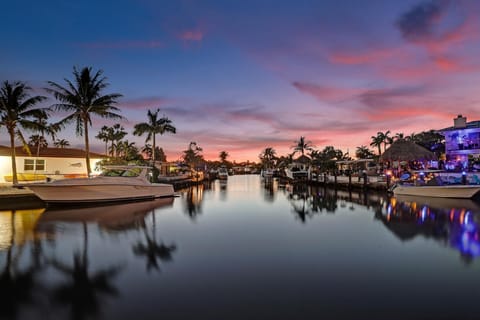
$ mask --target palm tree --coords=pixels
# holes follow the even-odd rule
[[[355,154],[355,156],[359,159],[368,159],[373,157],[374,155],[374,154],[367,146],[361,145],[363,146],[357,147]]]
[[[156,134],[163,135],[165,132],[176,133],[176,129],[173,125],[171,120],[164,116],[159,119],[158,116],[160,109],[158,109],[154,112],[148,110],[147,114],[148,122],[139,123],[134,126],[134,130],[133,134],[136,135],[141,136],[146,133],[147,135],[146,142],[152,140],[152,150],[156,150]],[[154,164],[156,159],[155,151],[152,154],[152,160]]]
[[[270,147],[266,147],[268,148],[265,148],[259,156],[259,157],[261,161],[264,165],[264,167],[269,168],[273,165],[273,162],[276,156],[276,152],[274,148]]]
[[[112,151],[112,157],[115,151],[115,156],[119,156],[118,155],[119,150],[117,150],[119,143],[127,134],[127,133],[124,128],[124,127],[117,123],[118,124],[116,124],[109,128],[109,138],[112,142],[112,148],[111,153]]]
[[[61,139],[54,141],[54,146],[62,149],[68,146],[70,146],[70,145],[69,141],[68,141],[64,139]]]
[[[94,137],[96,138],[104,142],[105,142],[105,155],[108,155],[108,150],[109,134],[109,130],[110,128],[105,125],[100,129],[99,133]]]
[[[97,116],[109,119],[122,119],[122,116],[115,112],[120,110],[115,106],[118,98],[123,96],[118,93],[103,95],[103,91],[108,85],[106,78],[102,76],[103,72],[102,70],[93,73],[91,67],[86,67],[80,70],[75,67],[73,68],[74,82],[64,79],[68,86],[64,87],[52,81],[47,82],[52,87],[45,90],[50,93],[60,102],[52,106],[57,110],[64,111],[70,114],[60,122],[64,124],[75,122],[77,136],[84,136],[85,141],[86,163],[88,176],[91,173],[89,139],[89,132],[88,128],[92,125],[92,116]]]
[[[376,136],[371,136],[372,143],[371,141],[370,146],[379,148],[378,149],[378,154],[380,157],[382,153],[381,150],[381,146],[384,140],[383,136],[380,135],[381,132],[378,132]]]
[[[224,151],[222,151],[219,153],[219,157],[222,163],[225,163],[227,158],[229,157],[229,156],[228,152]]]
[[[33,90],[23,82],[16,81],[12,83],[5,81],[0,88],[0,127],[5,126],[10,138],[11,160],[12,165],[13,185],[18,184],[16,163],[15,140],[15,136],[19,139],[28,152],[30,151],[22,133],[21,128],[32,129],[34,128],[34,121],[31,119],[45,110],[44,109],[38,108],[34,108],[36,104],[46,99],[44,96],[31,96],[29,92]]]
[[[314,147],[311,142],[312,141],[306,141],[304,136],[301,136],[299,140],[294,142],[297,143],[291,147],[295,149],[294,150],[293,154],[295,154],[297,152],[301,152],[302,156],[304,155],[305,151],[309,151],[313,150],[313,146]]]
[[[48,145],[47,141],[44,136],[38,135],[33,135],[29,137],[28,146],[29,144],[29,146],[37,149],[37,158],[39,154],[39,150],[44,148],[48,147]]]

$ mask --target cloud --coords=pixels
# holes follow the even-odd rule
[[[161,48],[165,46],[163,42],[156,40],[151,40],[149,41],[129,41],[107,42],[80,43],[74,44],[78,47],[89,49],[135,49],[139,48],[142,49],[146,49]]]
[[[178,38],[185,41],[196,41],[198,42],[203,40],[204,36],[204,32],[199,30],[186,30],[178,34]]]
[[[446,8],[447,1],[440,0],[442,1],[435,1],[425,2],[417,5],[402,15],[396,23],[404,38],[410,41],[420,41],[434,37],[436,33],[436,29]]]
[[[174,100],[162,97],[142,97],[144,98],[132,99],[127,100],[119,102],[119,108],[122,108],[134,110],[152,110],[163,107],[167,104],[174,102]]]
[[[344,88],[338,87],[317,85],[312,83],[300,82],[297,81],[292,83],[293,86],[301,92],[308,94],[314,97],[319,100],[324,101],[334,101],[343,100],[354,95],[362,91],[358,89]]]

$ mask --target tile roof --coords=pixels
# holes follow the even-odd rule
[[[49,147],[40,149],[39,156],[44,157],[67,158],[85,158],[85,151],[81,149],[67,148],[47,148]],[[0,156],[10,156],[11,154],[10,147],[0,145]],[[23,147],[16,147],[16,156],[29,156],[28,153],[23,150]],[[107,156],[98,153],[90,152],[90,158],[106,158]],[[31,147],[32,156],[36,156],[36,151]]]

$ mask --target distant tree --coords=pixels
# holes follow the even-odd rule
[[[186,164],[192,167],[194,167],[201,161],[203,161],[203,157],[200,153],[204,150],[196,144],[198,143],[192,141],[189,145],[188,149],[183,152],[183,159]]]
[[[15,138],[19,139],[28,152],[30,152],[28,145],[25,140],[21,129],[31,129],[35,128],[34,121],[35,116],[45,111],[43,108],[34,108],[38,103],[47,99],[42,96],[31,96],[30,93],[33,90],[23,82],[13,82],[5,81],[0,88],[0,127],[5,127],[8,133],[10,140],[11,157],[13,182],[14,185],[18,184],[16,163]]]
[[[33,135],[29,137],[29,139],[28,143],[29,147],[34,148],[38,150],[49,147],[48,146],[48,143],[44,136],[38,135]],[[37,157],[39,153],[37,150],[37,152]]]
[[[70,146],[70,145],[69,141],[68,141],[64,139],[59,139],[54,142],[54,146],[59,148],[63,148],[62,149],[68,146]]]
[[[294,150],[293,154],[295,154],[296,152],[300,152],[302,156],[304,155],[305,151],[309,151],[313,150],[313,146],[314,147],[311,142],[312,141],[306,141],[304,136],[301,136],[299,140],[294,142],[296,143],[292,147]]]
[[[75,121],[77,136],[84,136],[86,157],[87,172],[90,176],[91,171],[90,160],[89,131],[88,129],[92,124],[92,116],[97,116],[109,119],[122,119],[122,116],[117,113],[120,110],[115,106],[118,99],[123,96],[118,93],[103,95],[103,91],[108,85],[106,78],[102,76],[103,73],[102,69],[94,73],[90,67],[86,67],[80,70],[75,67],[73,69],[74,82],[64,78],[67,86],[62,86],[52,81],[48,81],[50,88],[45,89],[50,93],[60,102],[52,106],[57,110],[69,113],[61,122],[63,124],[68,124]]]
[[[363,146],[357,147],[355,154],[355,156],[359,159],[369,159],[374,158],[375,155],[373,151],[371,150],[366,146],[362,145]]]
[[[274,164],[274,162],[276,158],[276,153],[275,149],[271,147],[268,147],[264,149],[259,156],[259,158],[264,168],[271,168]]]
[[[152,141],[152,149],[155,150],[156,148],[156,134],[163,135],[165,132],[176,133],[176,129],[173,125],[171,120],[166,117],[158,118],[158,115],[161,109],[157,109],[157,110],[153,112],[148,110],[147,114],[148,122],[139,123],[134,126],[134,130],[133,134],[139,136],[147,134],[146,142]],[[152,160],[155,164],[156,157],[155,153],[152,153]]]
[[[104,125],[95,137],[96,138],[104,142],[105,142],[105,155],[108,155],[108,142],[110,141],[109,134],[110,128],[105,125]]]
[[[227,158],[229,157],[229,156],[228,152],[224,151],[221,151],[219,154],[220,161],[223,163],[225,163]]]

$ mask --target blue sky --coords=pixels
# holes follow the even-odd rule
[[[171,160],[177,160],[192,141],[197,141],[208,159],[217,159],[220,151],[228,151],[231,160],[258,160],[258,155],[265,147],[273,147],[280,156],[290,153],[295,140],[304,135],[320,150],[329,145],[353,153],[356,147],[369,144],[378,131],[410,133],[450,126],[457,114],[465,114],[471,120],[479,120],[480,100],[478,86],[480,78],[480,2],[472,0],[444,1],[347,0],[301,1],[128,1],[29,1],[3,3],[0,15],[0,33],[3,43],[0,53],[0,81],[24,80],[41,95],[48,80],[61,83],[65,77],[71,79],[73,66],[102,69],[110,84],[105,93],[121,93],[120,107],[126,120],[121,123],[131,133],[134,124],[146,120],[147,110],[159,108],[176,126],[178,134],[159,137],[159,142]],[[82,147],[82,140],[67,130],[59,134],[76,146]],[[92,132],[96,134],[101,126],[115,123],[95,118]],[[129,134],[126,138],[142,146],[145,139]],[[0,143],[6,144],[6,132],[2,129]],[[103,143],[92,141],[101,152]]]

